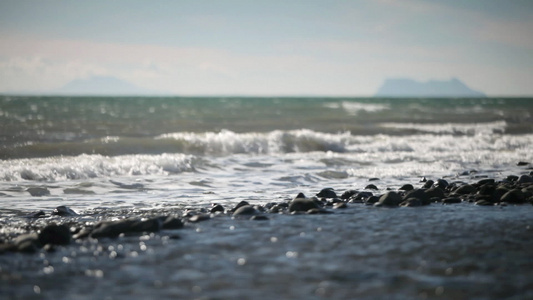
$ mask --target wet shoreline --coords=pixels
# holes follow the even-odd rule
[[[187,299],[268,299],[275,297],[286,299],[341,299],[354,297],[364,299],[424,299],[428,298],[451,299],[521,299],[533,296],[531,237],[533,224],[529,175],[481,181],[443,189],[444,197],[427,205],[421,199],[408,201],[405,205],[419,203],[418,207],[399,207],[410,198],[422,197],[419,190],[428,191],[445,183],[437,180],[429,187],[423,188],[428,182],[412,182],[413,190],[377,191],[368,186],[358,194],[346,191],[317,190],[319,196],[295,197],[313,207],[291,205],[295,198],[266,204],[240,203],[240,208],[228,205],[139,210],[109,210],[73,212],[80,215],[65,216],[45,214],[36,218],[16,216],[4,220],[2,226],[2,242],[10,245],[17,236],[41,232],[53,223],[68,228],[71,235],[67,244],[36,247],[31,254],[6,250],[0,256],[2,293],[13,299],[43,298],[68,299],[108,298],[115,299],[157,297],[165,298],[180,297]],[[109,236],[91,237],[95,229],[107,224],[124,224],[124,220],[161,221],[154,227],[140,228],[132,222]],[[493,203],[487,192],[486,184],[507,186],[510,191],[521,188],[524,197],[499,199]],[[386,198],[391,193],[402,195],[402,201],[391,205]],[[162,227],[168,217],[183,221],[172,228]],[[90,229],[87,236],[77,236],[85,229]],[[379,198],[373,203],[368,203],[371,197]],[[455,197],[461,201],[443,201]],[[413,197],[404,198],[411,191]]]

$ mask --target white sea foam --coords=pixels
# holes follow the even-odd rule
[[[88,155],[8,160],[0,161],[0,181],[28,180],[41,181],[73,180],[96,178],[111,178],[115,176],[138,176],[143,175],[166,176],[199,171],[203,174],[213,174],[226,178],[241,178],[240,170],[246,170],[243,175],[249,178],[257,177],[257,183],[272,178],[308,176],[301,173],[316,174],[346,174],[350,177],[400,177],[404,175],[414,176],[422,174],[445,174],[467,169],[489,169],[513,166],[519,161],[533,161],[530,147],[533,143],[533,135],[490,135],[458,136],[450,134],[436,135],[427,134],[404,136],[379,135],[373,136],[353,136],[346,132],[335,134],[321,133],[309,130],[275,131],[267,133],[247,133],[243,134],[227,131],[201,134],[187,133],[166,134],[159,138],[185,140],[203,149],[201,156],[180,153],[149,155],[126,155],[114,156]],[[200,179],[192,181],[204,182]]]
[[[148,155],[127,155],[110,157],[98,155],[88,155],[84,154],[76,157],[55,157],[24,159],[20,159],[0,161],[0,180],[7,181],[27,180],[40,181],[72,180],[102,177],[124,176],[147,175],[164,175],[173,174],[195,170],[201,162],[192,155],[176,154]]]
[[[347,112],[352,115],[356,115],[363,111],[366,112],[370,112],[372,113],[390,109],[389,105],[385,104],[371,103],[367,103],[351,102],[346,101],[342,102],[342,108]]]

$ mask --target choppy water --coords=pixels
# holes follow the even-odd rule
[[[408,183],[417,184],[421,177],[471,183],[485,177],[498,179],[529,173],[528,166],[517,166],[518,161],[533,162],[533,99],[326,99],[218,98],[104,98],[0,97],[0,197],[3,233],[13,224],[28,222],[20,216],[37,209],[49,212],[58,205],[66,205],[83,215],[75,221],[84,222],[164,211],[177,213],[188,207],[204,207],[216,202],[228,207],[242,200],[259,203],[288,200],[301,191],[310,196],[327,186],[341,192],[347,189],[364,189],[371,177],[382,193]],[[221,299],[312,299],[331,298],[404,299],[442,297],[450,299],[523,299],[533,296],[531,236],[533,206],[480,207],[465,203],[452,206],[433,205],[421,208],[381,209],[355,205],[339,214],[314,216],[271,215],[268,222],[237,221],[223,216],[207,222],[191,225],[182,230],[92,243],[88,241],[34,256],[12,254],[0,256],[1,293],[11,298],[124,298],[171,297]],[[32,197],[26,190],[31,187],[46,187],[51,195]],[[119,253],[120,259],[108,257],[112,251]]]

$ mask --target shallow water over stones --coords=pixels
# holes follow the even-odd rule
[[[434,204],[415,208],[406,207],[394,208],[366,206],[362,204],[349,204],[347,208],[328,215],[312,215],[268,214],[268,220],[258,222],[216,213],[206,222],[186,223],[183,229],[167,230],[144,234],[122,235],[117,238],[79,239],[66,246],[57,246],[51,251],[41,250],[35,254],[9,253],[0,256],[2,295],[10,299],[100,299],[163,298],[200,299],[349,299],[432,299],[524,299],[533,296],[533,222],[531,205],[481,206],[465,202],[451,205]],[[69,223],[90,222],[90,216],[57,219]],[[146,217],[163,214],[169,211],[144,211]],[[102,214],[98,218],[114,218],[112,214]]]

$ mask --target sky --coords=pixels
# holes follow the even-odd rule
[[[108,1],[0,0],[0,93],[49,91],[60,88],[71,81],[99,76],[115,77],[149,90],[178,95],[245,95],[268,96],[314,95],[325,96],[372,96],[387,78],[410,78],[418,81],[459,79],[471,88],[492,96],[533,96],[533,0],[445,0],[439,1],[395,0],[274,0],[162,1],[120,0]]]

